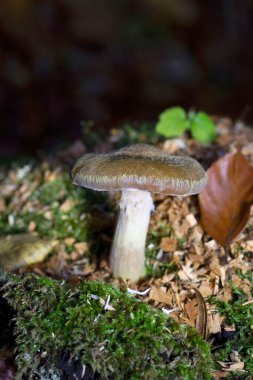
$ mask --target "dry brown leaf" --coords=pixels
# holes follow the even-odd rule
[[[201,293],[203,297],[207,297],[211,295],[212,295],[213,291],[213,290],[209,281],[202,281],[200,287],[198,289],[200,293]]]
[[[25,265],[31,265],[35,263],[42,262],[57,244],[57,241],[49,241],[42,239],[35,235],[29,234],[18,234],[4,237],[0,239],[0,268],[8,270],[14,270],[19,268]]]
[[[203,339],[206,339],[207,331],[207,311],[205,302],[203,297],[199,290],[195,288],[193,288],[194,291],[196,295],[197,301],[197,305],[198,313],[197,311],[196,329],[199,333]]]
[[[179,270],[177,274],[178,274],[179,279],[182,281],[188,281],[189,279],[189,278],[186,273],[182,270]]]
[[[165,291],[160,288],[159,288],[152,286],[152,287],[149,294],[149,298],[152,300],[160,302],[167,304],[170,304],[171,300],[169,296]]]
[[[199,194],[199,201],[201,216],[201,222],[205,231],[220,244],[226,249],[231,242],[242,229],[245,225],[248,219],[250,212],[250,207],[253,202],[253,170],[250,166],[245,158],[240,152],[227,154],[215,162],[208,171],[208,183],[203,192]]]
[[[228,371],[226,372],[235,371],[243,370],[244,366],[244,363],[242,362],[222,362],[218,361],[218,362],[221,366],[223,371]]]
[[[185,304],[185,309],[188,316],[188,317],[192,323],[192,325],[194,325],[196,321],[197,313],[197,301],[198,300],[194,299],[189,302]]]
[[[231,365],[229,370],[231,371],[234,371],[243,370],[244,367],[244,363],[242,362],[236,362],[232,364]]]

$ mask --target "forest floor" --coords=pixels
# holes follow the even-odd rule
[[[151,131],[135,132],[134,129],[112,130],[106,139],[98,137],[94,144],[94,134],[76,142],[70,147],[49,156],[43,156],[38,160],[27,160],[0,169],[0,236],[1,240],[0,255],[0,267],[19,274],[28,272],[59,279],[63,279],[77,285],[83,278],[91,281],[98,280],[117,285],[121,289],[129,288],[144,293],[136,295],[140,300],[162,311],[182,324],[195,326],[200,310],[195,294],[191,289],[197,288],[205,300],[207,311],[207,338],[212,350],[216,368],[212,377],[221,378],[234,374],[232,378],[250,378],[253,374],[253,345],[252,330],[253,300],[252,296],[253,278],[253,207],[251,206],[249,217],[245,226],[225,249],[206,233],[202,226],[198,196],[184,197],[172,197],[154,194],[155,212],[152,214],[146,246],[146,255],[147,277],[135,284],[112,278],[108,262],[108,256],[116,220],[119,193],[105,194],[74,187],[69,176],[69,168],[74,159],[93,148],[95,151],[104,152],[126,144],[139,142],[154,143],[166,152],[173,154],[186,154],[196,158],[207,170],[215,162],[229,153],[239,151],[253,167],[253,130],[238,122],[234,124],[228,119],[216,118],[217,139],[213,144],[202,145],[186,136],[169,140],[160,140]],[[6,237],[19,234],[19,238],[15,237],[12,241]],[[30,247],[33,242],[38,245]]]

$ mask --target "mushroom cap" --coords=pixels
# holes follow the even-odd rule
[[[207,182],[207,176],[201,165],[195,160],[186,156],[174,156],[162,151],[156,147],[146,144],[137,144],[122,148],[106,154],[86,154],[79,158],[74,165],[71,172],[74,184],[100,191],[112,191],[128,189],[137,189],[145,191],[170,195],[187,195],[199,193],[205,186]]]

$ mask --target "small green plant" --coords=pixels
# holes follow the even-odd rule
[[[167,109],[159,115],[159,120],[156,126],[156,132],[161,135],[168,138],[178,136],[182,134],[186,130],[190,130],[192,137],[197,141],[201,143],[209,143],[215,140],[216,134],[215,128],[214,124],[209,116],[205,113],[201,111],[197,112],[189,111],[191,112],[186,113],[184,109],[180,107],[173,107],[168,109]]]

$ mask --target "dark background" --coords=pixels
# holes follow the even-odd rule
[[[66,140],[70,142],[79,135],[81,120],[94,120],[98,129],[114,127],[125,121],[138,120],[156,120],[159,113],[166,108],[175,105],[200,109],[212,114],[227,115],[233,118],[243,118],[249,123],[253,121],[253,112],[251,108],[253,100],[253,1],[249,0],[87,0],[9,0],[0,2],[0,155],[31,154],[41,148],[46,149]]]

